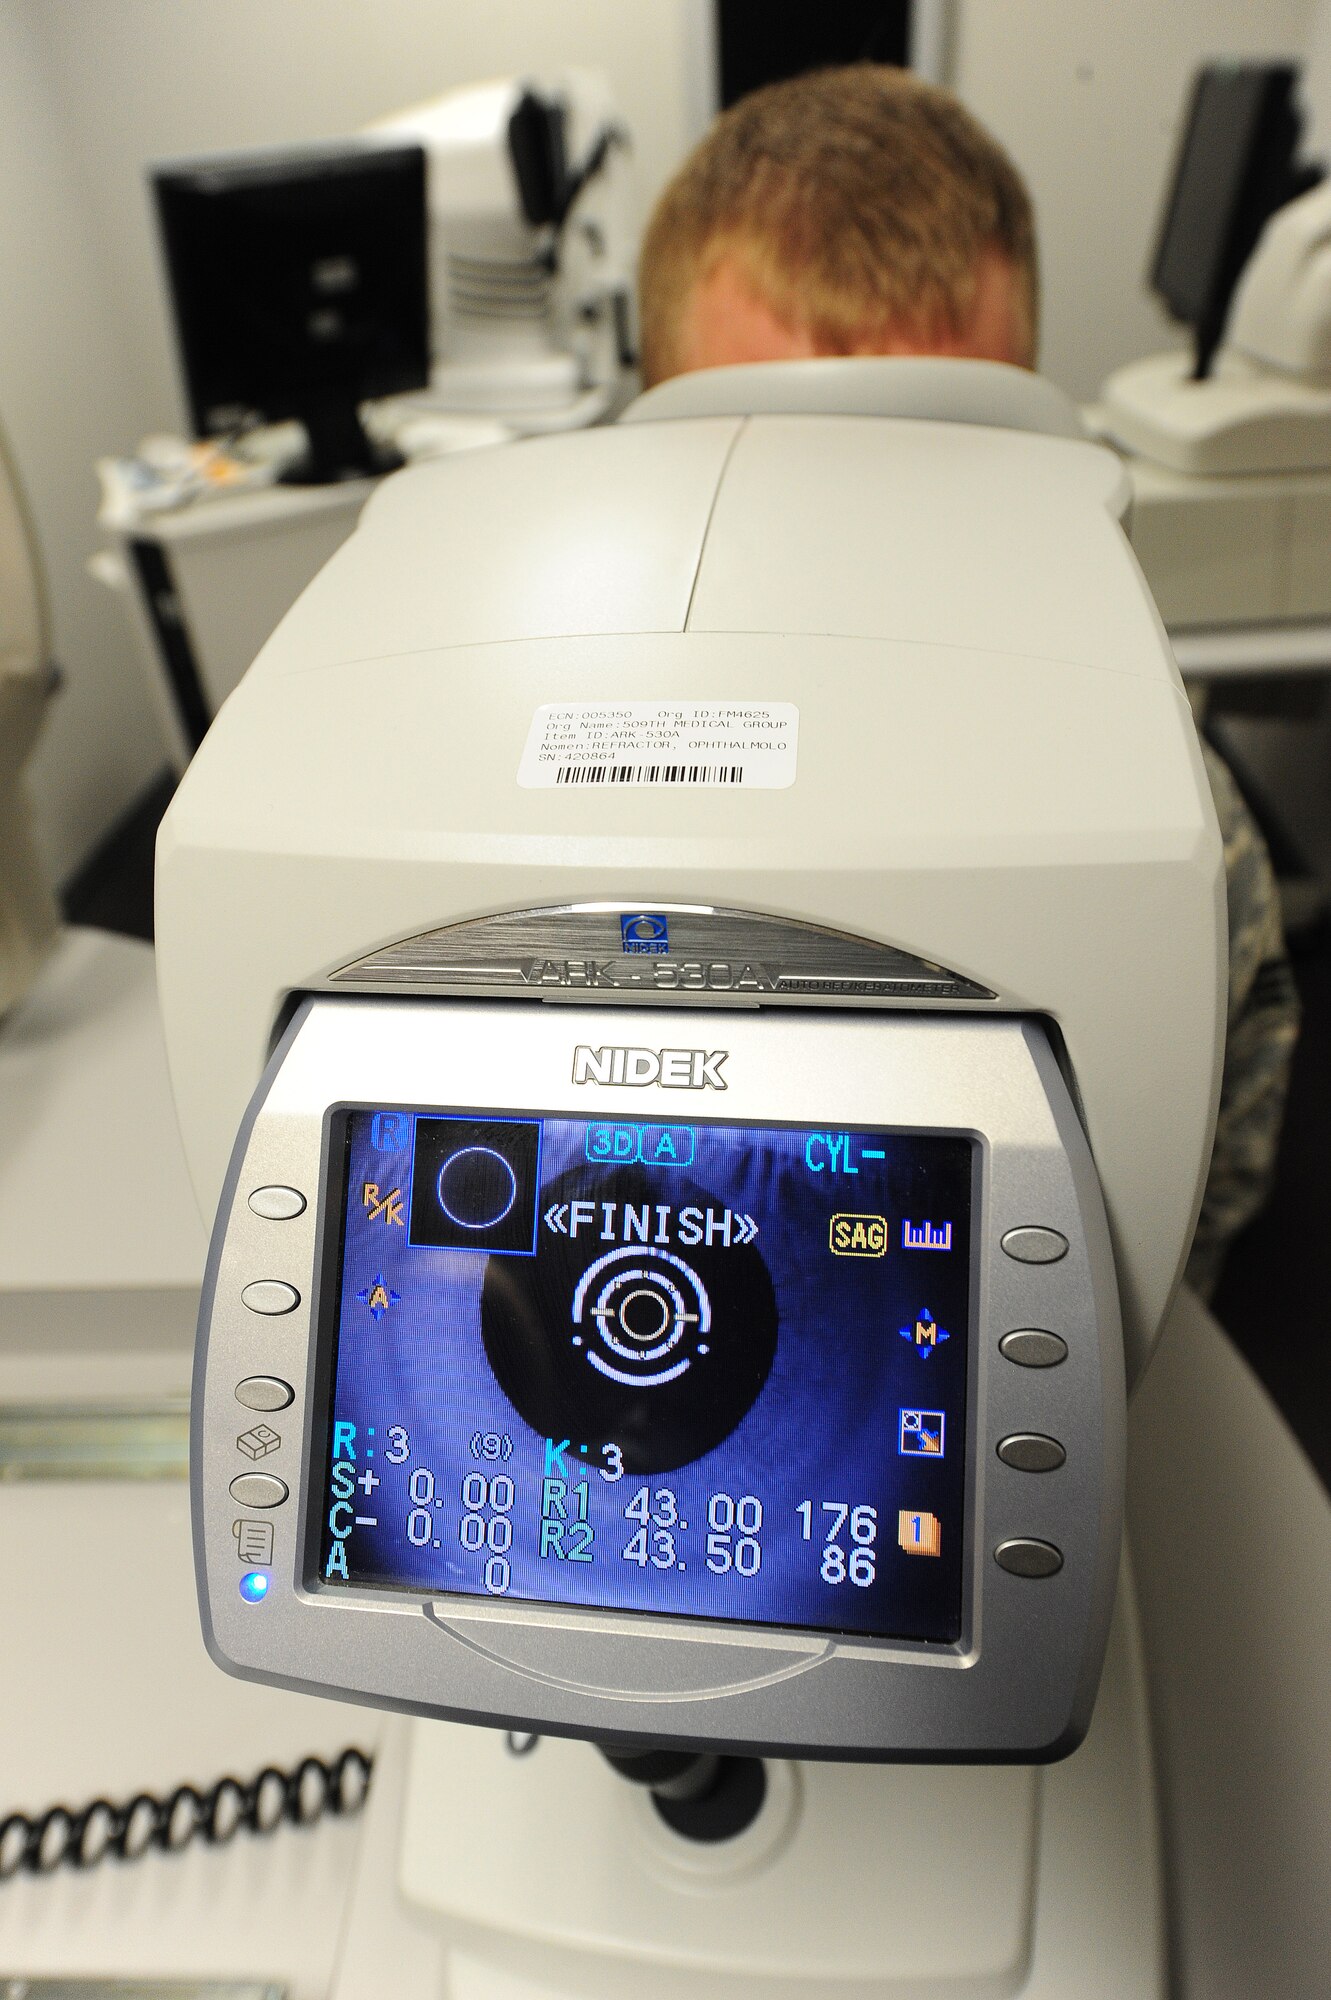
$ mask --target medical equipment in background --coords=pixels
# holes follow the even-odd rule
[[[55,939],[59,921],[54,895],[36,848],[23,770],[38,738],[57,677],[50,655],[48,615],[39,557],[17,473],[4,434],[0,430],[0,1018],[26,992]]]
[[[362,143],[276,154],[251,154],[176,162],[150,171],[193,427],[200,437],[228,436],[260,422],[296,419],[306,432],[307,451],[280,469],[289,484],[320,485],[398,468],[403,457],[367,435],[358,410],[363,403],[424,385],[429,375],[429,331],[424,154],[418,145],[373,148]]]
[[[634,253],[625,213],[628,137],[604,75],[572,68],[541,84],[507,78],[457,89],[364,128],[376,140],[423,145],[428,161],[434,367],[428,397],[411,399],[416,408],[495,416],[526,432],[578,427],[607,414],[633,361],[629,325]]]
[[[1331,191],[1315,166],[1294,165],[1298,126],[1290,101],[1295,72],[1278,65],[1202,71],[1164,220],[1152,280],[1174,313],[1196,331],[1196,360],[1179,351],[1151,356],[1118,369],[1104,384],[1092,421],[1129,459],[1134,489],[1133,538],[1162,614],[1171,629],[1331,617]]]
[[[335,1994],[373,1993],[389,1961],[403,1995],[622,1991],[626,1964],[654,1995],[918,1991],[1082,1992],[1088,1939],[1106,1992],[1163,1993],[1166,1917],[1145,1683],[1136,1591],[1120,1555],[1124,1380],[1141,1374],[1172,1296],[1201,1192],[1224,1032],[1221,850],[1185,697],[1119,525],[1128,483],[1049,384],[991,363],[823,360],[710,372],[663,385],[616,427],[413,471],[379,490],[355,534],[287,617],[210,733],[166,816],[159,849],[158,966],[174,1086],[196,1189],[217,1218],[198,1343],[192,1462],[199,1585],[209,1649],[234,1672],[493,1726],[418,1721],[379,1764]],[[599,1739],[643,1789],[561,1734]]]
[[[1294,101],[1297,71],[1291,64],[1224,64],[1205,67],[1197,75],[1151,273],[1151,285],[1174,318],[1192,330],[1195,344],[1193,380],[1205,379],[1221,338],[1235,286],[1270,214],[1320,179],[1319,170],[1299,173],[1294,164],[1302,123]]]
[[[311,487],[272,483],[302,448],[291,425],[241,436],[242,462],[199,462],[186,446],[153,440],[146,462],[105,462],[99,525],[111,544],[94,560],[94,574],[125,599],[171,763],[182,770],[216,713],[284,612],[354,526],[374,472],[399,452],[414,461],[597,421],[618,406],[632,377],[628,318],[634,248],[626,220],[628,137],[602,77],[572,70],[538,87],[510,79],[461,89],[374,126],[355,151],[229,157],[214,174],[197,165],[165,173],[160,199],[170,214],[176,321],[195,425],[204,434],[239,421],[248,407],[274,416],[303,407],[288,375],[320,324],[358,294],[338,291],[352,264],[365,266],[357,315],[314,355],[313,372],[337,376],[333,435],[328,401],[306,417],[322,430],[324,470],[358,469],[359,477]],[[418,195],[372,163],[422,146],[426,155],[433,382],[418,308]],[[355,231],[372,204],[385,224],[368,251]],[[354,399],[416,385],[418,394],[390,394],[356,412]],[[387,274],[380,253],[388,243],[406,263]],[[343,216],[341,195],[358,188],[361,208]],[[374,341],[360,342],[368,317],[378,327]],[[331,197],[337,212],[331,224],[319,211]],[[209,230],[213,256],[200,253]]]

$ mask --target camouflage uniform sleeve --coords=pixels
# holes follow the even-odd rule
[[[1277,888],[1265,843],[1227,765],[1205,741],[1201,747],[1223,838],[1229,933],[1229,984],[1226,1046],[1215,1141],[1196,1232],[1186,1271],[1188,1282],[1204,1297],[1211,1295],[1232,1237],[1261,1209],[1271,1190],[1293,1051],[1299,1030],[1300,1006],[1284,941]]]

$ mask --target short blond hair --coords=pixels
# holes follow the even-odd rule
[[[787,325],[806,327],[826,352],[851,352],[879,331],[912,335],[924,344],[941,333],[962,338],[970,322],[985,256],[1006,259],[1017,277],[1018,340],[1033,363],[1039,298],[1034,222],[1029,193],[1008,155],[954,96],[902,70],[867,63],[813,73],[758,89],[722,114],[663,192],[648,223],[640,263],[642,369],[646,386],[679,372],[682,317],[696,286],[725,258],[734,258],[758,297]]]

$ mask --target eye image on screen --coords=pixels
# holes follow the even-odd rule
[[[540,1125],[535,1121],[421,1118],[416,1121],[415,1157],[410,1222],[410,1241],[415,1244],[485,1252],[533,1252],[537,1165]]]
[[[697,1122],[682,1124],[379,1106],[337,1113],[333,1144],[336,1278],[320,1327],[332,1360],[315,1584],[512,1599],[953,1643],[961,1635],[975,1142],[961,1136]]]
[[[675,1206],[696,1208],[703,1220],[698,1244],[646,1240],[653,1231],[663,1234],[651,1200],[662,1189],[645,1168],[621,1168],[599,1177],[597,1199],[634,1229],[633,1240],[588,1256],[581,1237],[557,1236],[531,1264],[490,1263],[481,1294],[481,1336],[497,1380],[535,1432],[617,1443],[628,1472],[665,1472],[702,1456],[726,1440],[752,1406],[771,1370],[777,1339],[776,1295],[760,1251],[733,1220],[709,1243],[705,1219],[730,1213],[720,1197],[687,1178],[671,1183]],[[580,1167],[549,1186],[546,1197],[556,1205],[577,1200],[585,1175]]]

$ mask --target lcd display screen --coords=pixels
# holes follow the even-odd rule
[[[331,1362],[316,1577],[319,1585],[469,1595],[952,1643],[961,1633],[966,1484],[966,1396],[972,1301],[970,1237],[977,1143],[961,1136],[697,1121],[674,1123],[367,1106],[334,1113],[323,1339]]]

